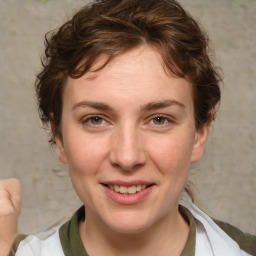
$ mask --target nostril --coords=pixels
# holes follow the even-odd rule
[[[139,148],[137,142],[131,143],[121,141],[123,142],[122,144],[120,141],[119,145],[113,146],[109,156],[110,157],[110,161],[112,165],[113,166],[124,171],[133,171],[134,169],[138,169],[138,166],[140,166],[144,165],[146,161],[145,152],[142,152],[141,148],[140,150]]]

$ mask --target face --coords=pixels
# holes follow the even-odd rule
[[[161,57],[157,50],[144,46],[122,54],[114,59],[103,69],[97,72],[90,72],[78,79],[68,78],[63,93],[63,111],[61,124],[62,134],[62,139],[56,138],[60,153],[59,158],[63,163],[68,164],[73,185],[78,195],[86,207],[86,219],[115,231],[131,233],[145,230],[165,219],[178,217],[178,200],[186,182],[189,170],[190,163],[196,161],[201,157],[208,130],[207,125],[196,132],[195,125],[191,84],[187,80],[168,75],[164,71]],[[96,69],[106,59],[102,56],[95,65]]]

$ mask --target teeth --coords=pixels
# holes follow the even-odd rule
[[[140,191],[146,188],[146,185],[144,184],[140,185],[135,185],[127,187],[126,186],[112,185],[108,185],[108,187],[116,192],[118,192],[122,194],[135,194],[135,193]]]
[[[123,194],[126,193],[127,193],[128,189],[128,188],[124,186],[120,186],[120,191],[119,192]]]
[[[138,192],[142,190],[142,186],[145,186],[143,185],[137,185],[136,188],[137,193]]]
[[[127,187],[129,188],[127,189],[129,194],[135,194],[137,190],[137,186],[129,186],[131,187]]]
[[[120,189],[119,185],[114,185],[114,189],[117,193],[118,191],[119,193]]]

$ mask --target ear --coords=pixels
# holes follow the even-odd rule
[[[62,136],[56,131],[56,129],[55,125],[53,121],[50,122],[51,126],[51,128],[53,135],[54,133],[56,143],[58,150],[58,157],[61,162],[65,164],[67,164],[67,160],[64,148]]]
[[[210,120],[202,127],[197,130],[195,135],[195,139],[193,147],[193,149],[191,157],[191,163],[193,163],[197,161],[202,157],[207,139],[208,134],[210,125],[211,124],[211,120]]]

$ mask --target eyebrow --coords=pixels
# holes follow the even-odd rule
[[[174,100],[166,100],[162,101],[159,101],[151,102],[142,106],[141,109],[143,111],[149,111],[158,109],[163,108],[164,108],[175,105],[181,107],[181,108],[185,108],[185,105],[182,103],[178,101]]]
[[[110,111],[114,111],[114,109],[110,106],[107,104],[99,102],[83,101],[80,102],[75,104],[72,108],[72,110],[73,110],[79,107],[89,107],[94,108],[100,110]]]
[[[157,101],[148,103],[140,107],[141,111],[150,111],[162,108],[164,108],[175,105],[180,107],[183,108],[186,106],[182,103],[178,101],[174,100],[165,100],[163,101]],[[110,111],[114,111],[114,108],[113,108],[107,104],[100,102],[85,101],[81,101],[81,102],[75,104],[72,108],[72,110],[73,110],[79,107],[89,107],[94,108],[99,110]]]

